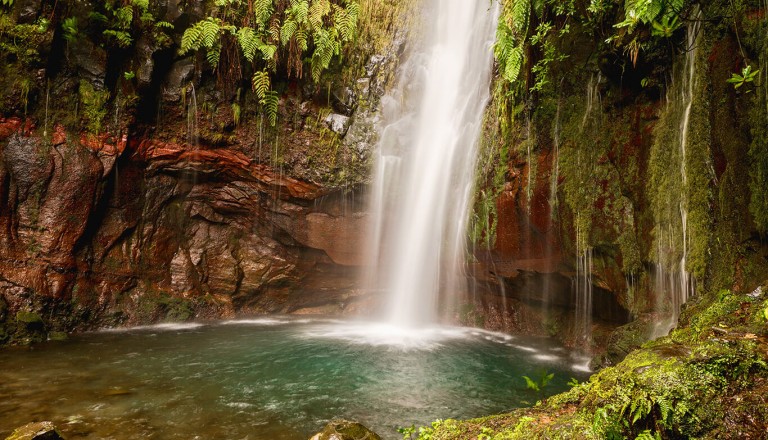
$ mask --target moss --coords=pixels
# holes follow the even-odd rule
[[[574,387],[570,391],[544,400],[535,407],[517,410],[511,413],[464,421],[446,420],[420,430],[420,439],[454,439],[477,438],[504,439],[611,439],[634,438],[644,432],[656,433],[662,438],[756,438],[765,434],[767,420],[754,417],[765,413],[751,391],[765,389],[768,378],[768,341],[763,313],[768,300],[724,292],[714,292],[699,304],[695,304],[696,312],[688,310],[690,325],[674,330],[669,337],[654,341],[631,353],[621,363],[593,375],[589,382]],[[740,420],[753,420],[750,425],[739,425]],[[739,404],[743,399],[759,406]]]
[[[176,297],[164,292],[153,290],[140,296],[135,306],[135,311],[140,322],[153,322],[165,320],[172,321],[187,321],[194,318],[197,305],[194,300],[184,298]]]
[[[90,133],[98,134],[102,129],[102,125],[106,116],[107,112],[106,104],[110,96],[109,91],[103,90],[97,90],[87,80],[81,80],[79,84],[79,95],[81,108],[80,111],[86,128]]]

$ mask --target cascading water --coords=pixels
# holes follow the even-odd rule
[[[677,322],[682,306],[693,293],[692,277],[687,269],[689,243],[688,228],[688,202],[686,194],[688,189],[687,156],[689,128],[691,113],[694,102],[694,97],[697,48],[697,40],[700,30],[700,20],[692,20],[687,29],[687,51],[677,94],[672,97],[676,100],[672,104],[677,110],[680,118],[678,143],[679,153],[679,170],[683,191],[678,194],[667,194],[667,209],[669,213],[669,224],[656,224],[657,258],[655,280],[657,310],[665,317],[657,323],[654,336],[666,335]],[[671,256],[679,256],[679,261],[669,261]]]
[[[369,262],[372,268],[369,280],[372,289],[385,291],[388,298],[385,319],[391,324],[403,327],[413,327],[434,322],[438,320],[438,295],[440,291],[458,291],[463,264],[467,219],[473,188],[477,138],[481,127],[483,111],[488,101],[492,64],[492,48],[498,16],[498,7],[490,2],[459,0],[424,0],[420,38],[407,62],[400,69],[398,86],[393,94],[382,101],[384,118],[388,123],[381,134],[372,193],[372,232]]]

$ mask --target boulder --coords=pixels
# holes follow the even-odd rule
[[[194,79],[195,67],[193,58],[189,57],[175,62],[172,66],[166,78],[166,84],[163,90],[163,99],[167,101],[176,102],[181,101],[182,88],[187,86],[188,83]]]
[[[13,433],[5,440],[63,440],[63,437],[59,433],[52,422],[48,421],[44,421],[42,422],[36,422],[25,425],[14,430]]]
[[[312,436],[309,440],[381,440],[381,437],[360,423],[344,420],[333,420],[326,425],[323,430]]]
[[[324,121],[329,128],[333,131],[343,136],[349,128],[350,124],[350,118],[346,116],[339,114],[332,113],[327,116]]]

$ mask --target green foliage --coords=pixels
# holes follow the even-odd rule
[[[227,81],[237,81],[249,71],[254,72],[251,76],[252,88],[272,125],[276,123],[279,95],[271,89],[270,74],[277,69],[279,58],[283,59],[289,75],[303,76],[305,64],[309,65],[312,79],[317,82],[336,56],[341,54],[343,44],[353,41],[356,36],[360,6],[356,0],[255,0],[246,4],[238,0],[219,0],[214,3],[218,8],[212,15],[193,24],[184,31],[179,49],[179,55],[205,50],[205,56],[210,66],[221,75],[227,75]],[[234,44],[239,48],[245,63],[235,63],[230,56],[225,59],[233,65],[221,66],[222,51],[229,50]]]
[[[527,376],[521,376],[525,381],[527,388],[534,391],[538,392],[542,392],[544,389],[554,377],[554,373],[548,373],[545,371],[543,371],[538,379],[539,380],[534,380]]]
[[[416,431],[416,427],[412,424],[411,426],[407,427],[398,427],[397,430],[403,437],[403,440],[411,440],[413,437],[413,435]]]
[[[14,0],[0,0],[0,4],[1,4],[8,7],[13,6],[14,2]]]
[[[84,120],[86,129],[90,132],[96,134],[101,131],[102,125],[107,112],[106,103],[110,95],[108,91],[97,91],[87,80],[81,80],[79,86],[79,93],[81,114]]]
[[[760,71],[759,69],[752,71],[752,65],[748,65],[743,68],[740,74],[733,73],[731,78],[729,78],[726,82],[734,85],[734,89],[738,89],[743,86],[747,83],[752,83],[757,77]]]
[[[76,17],[70,17],[62,20],[62,26],[63,36],[67,41],[71,42],[75,41],[78,37],[79,33],[78,26],[78,21]]]

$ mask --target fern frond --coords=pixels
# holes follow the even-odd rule
[[[252,78],[252,89],[256,94],[259,99],[259,102],[264,106],[267,93],[271,89],[271,84],[269,74],[266,70],[255,72]]]
[[[291,6],[287,12],[298,24],[303,24],[307,22],[308,16],[309,7],[308,0],[291,0]]]
[[[278,107],[279,101],[279,94],[275,91],[271,90],[266,92],[264,100],[264,107],[266,111],[267,116],[271,126],[275,126],[277,118]]]
[[[307,31],[303,29],[298,29],[295,34],[295,40],[301,52],[307,51],[308,47],[308,38]]]
[[[241,27],[236,34],[237,40],[243,52],[244,57],[249,61],[253,62],[257,51],[263,43],[257,35],[253,28],[247,27]]]
[[[129,33],[124,31],[111,29],[103,30],[103,34],[105,37],[112,38],[116,41],[119,47],[126,48],[130,47],[133,42],[133,38]]]
[[[272,0],[253,0],[253,7],[254,17],[256,21],[257,25],[260,29],[265,29],[268,21],[272,15],[273,11],[273,4]]]
[[[220,24],[213,19],[209,17],[208,19],[202,22],[202,26],[201,45],[207,48],[212,48],[219,38]]]
[[[331,9],[330,0],[314,0],[310,6],[308,14],[308,20],[312,29],[317,29],[323,26],[323,19],[327,16]]]
[[[274,61],[275,54],[277,50],[276,46],[268,44],[260,44],[259,49],[262,54],[262,58],[267,61]]]
[[[155,27],[160,28],[170,29],[170,30],[174,29],[174,25],[173,24],[166,21],[159,21],[155,23]]]
[[[282,26],[280,30],[280,41],[282,45],[286,45],[293,36],[295,32],[298,28],[298,23],[291,18],[286,18],[286,19]]]
[[[523,62],[523,50],[521,46],[517,46],[510,50],[507,57],[503,62],[504,68],[503,75],[506,80],[511,83],[515,83],[517,80],[521,71]]]
[[[218,65],[220,59],[221,49],[221,43],[212,45],[214,46],[207,48],[206,58],[210,66],[215,69]]]

